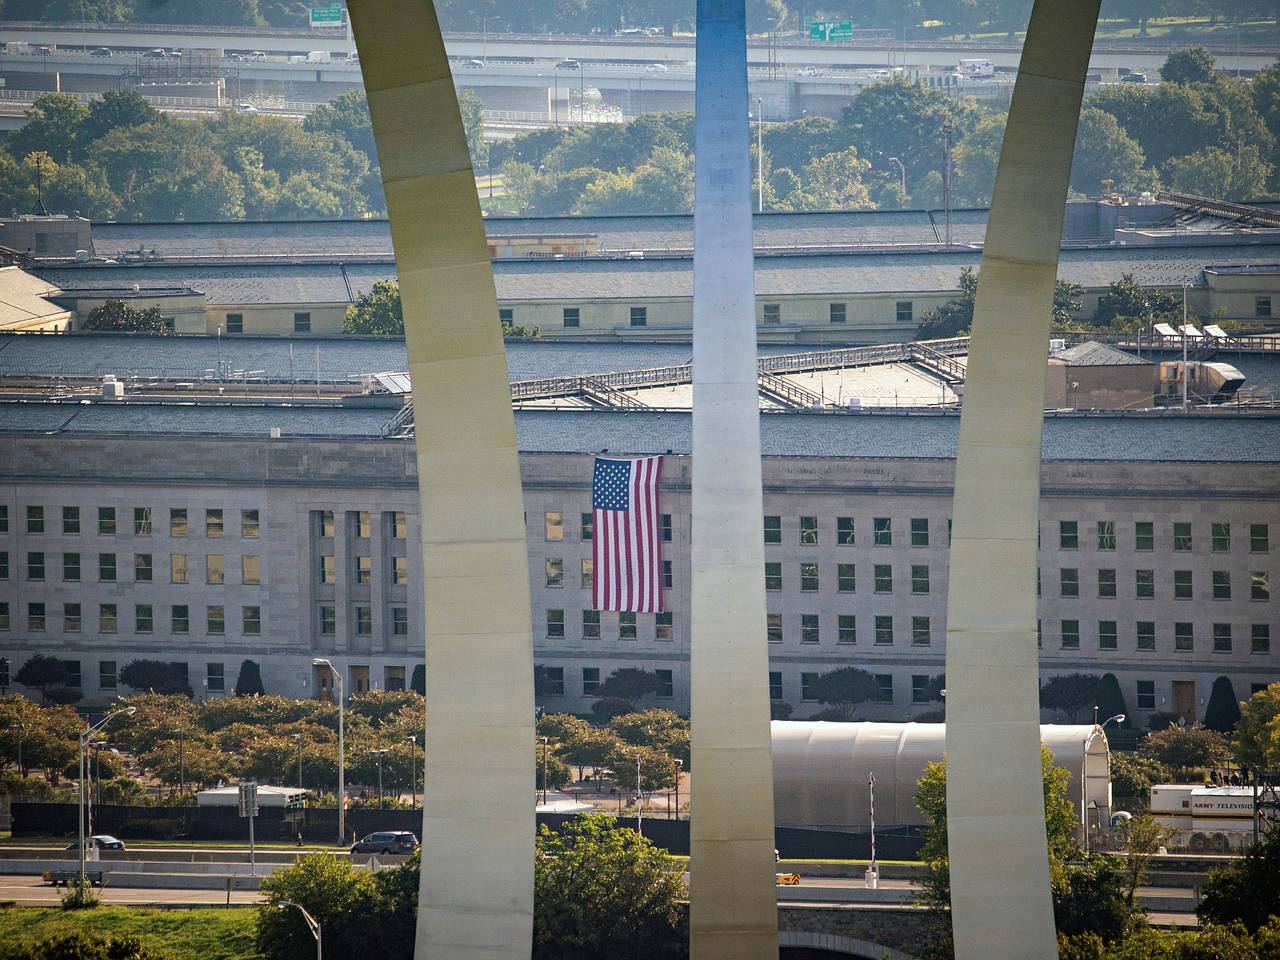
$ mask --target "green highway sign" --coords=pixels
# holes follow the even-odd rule
[[[323,7],[315,7],[310,9],[310,22],[311,26],[341,25],[343,21],[341,6],[334,5]]]
[[[853,27],[851,21],[812,21],[809,26],[809,39],[826,42],[833,41],[851,41],[853,37]]]

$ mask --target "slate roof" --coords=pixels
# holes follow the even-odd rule
[[[210,403],[187,404],[31,402],[0,400],[0,433],[199,435],[266,438],[275,426],[286,436],[378,438],[391,412],[383,409]],[[1222,414],[1203,417],[1084,416],[1046,417],[1043,456],[1050,461],[1225,462],[1280,463],[1280,416],[1234,416]],[[958,415],[863,414],[851,415],[766,414],[761,417],[762,452],[766,457],[953,458],[960,424]],[[671,452],[684,455],[690,451],[691,419],[688,413],[652,413],[521,411],[515,413],[519,448],[524,452],[645,454]]]
[[[1111,346],[1094,341],[1087,341],[1053,354],[1054,359],[1062,360],[1073,366],[1102,366],[1151,365],[1151,362]]]

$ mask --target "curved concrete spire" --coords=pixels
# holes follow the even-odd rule
[[[692,813],[690,919],[692,960],[775,960],[778,956],[770,721],[763,573],[762,487],[751,218],[744,0],[697,0],[696,134],[692,452],[691,671],[692,755],[698,778],[698,795]]]
[[[430,0],[350,0],[349,7],[372,117],[399,276],[413,389],[424,561],[427,703],[422,871],[415,953],[416,960],[528,960],[532,938],[534,814],[534,715],[529,581],[514,423],[490,259],[461,117],[435,11]]]
[[[1037,0],[1031,17],[1005,133],[986,234],[975,308],[956,469],[948,596],[946,757],[952,920],[957,960],[1050,960],[1057,957],[1044,824],[1039,732],[1036,580],[1042,431],[1048,336],[1065,201],[1085,77],[1098,14],[1099,0]]]

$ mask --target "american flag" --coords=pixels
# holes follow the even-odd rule
[[[662,570],[659,492],[662,456],[630,460],[596,458],[593,476],[593,607],[597,610],[641,612],[662,612]]]

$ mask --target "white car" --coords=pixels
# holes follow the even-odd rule
[[[556,64],[555,68],[559,70],[579,70],[581,65],[579,61],[575,59],[563,59]]]
[[[820,75],[820,70],[815,66],[808,65],[800,67],[796,72],[797,77],[815,77]]]
[[[660,63],[650,63],[645,66],[644,71],[650,73],[669,73],[667,65]]]
[[[244,101],[236,104],[236,112],[247,114],[257,114],[260,112],[256,106],[250,102]]]

